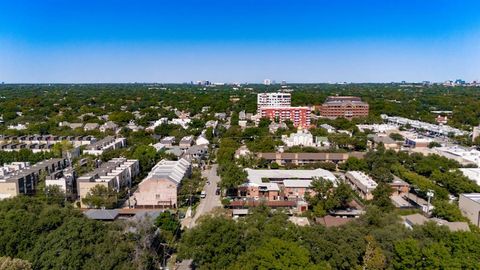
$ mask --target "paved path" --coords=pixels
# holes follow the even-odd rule
[[[220,195],[215,194],[219,181],[220,183],[220,178],[217,174],[217,169],[218,165],[214,164],[210,170],[206,170],[202,172],[202,176],[207,178],[210,184],[206,183],[203,190],[206,191],[206,198],[201,199],[200,203],[196,209],[195,216],[191,219],[186,219],[182,222],[184,227],[191,228],[195,226],[197,221],[201,216],[206,214],[210,212],[214,209],[221,206]]]

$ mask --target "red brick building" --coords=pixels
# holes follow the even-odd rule
[[[260,113],[262,118],[268,118],[271,120],[277,120],[281,122],[288,120],[292,121],[292,122],[295,127],[310,128],[310,120],[311,112],[308,107],[264,107],[260,109]]]
[[[348,96],[329,96],[323,104],[317,107],[319,110],[322,117],[335,119],[333,118],[343,117],[349,119],[360,117],[364,117],[368,116],[369,111],[369,107],[368,103],[362,101],[360,97]]]

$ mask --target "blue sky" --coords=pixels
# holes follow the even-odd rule
[[[0,81],[11,82],[180,82],[203,80],[218,82],[259,82],[266,78],[291,82],[337,82],[342,81],[363,82],[420,81],[424,80],[439,81],[460,78],[480,81],[480,0],[382,0],[278,1],[248,0],[243,1],[229,0],[218,1],[208,0],[170,1],[82,0],[0,0]]]

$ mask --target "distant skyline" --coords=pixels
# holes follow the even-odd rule
[[[343,82],[440,81],[462,79],[469,81],[480,79],[480,1],[476,0],[406,0],[402,1],[388,0],[298,1],[274,0],[215,1],[211,0],[159,1],[95,0],[73,1],[49,0],[42,1],[6,0],[0,3],[0,82],[11,83],[101,83],[155,82],[176,83],[204,80],[215,82],[239,82],[262,83],[264,79],[301,83],[322,82]]]

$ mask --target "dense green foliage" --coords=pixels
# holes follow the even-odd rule
[[[446,228],[429,224],[409,230],[403,226],[395,212],[383,212],[375,207],[369,208],[366,215],[341,227],[326,228],[320,225],[314,225],[307,227],[298,227],[287,221],[287,216],[279,212],[273,213],[261,207],[254,210],[252,215],[235,221],[222,217],[213,217],[203,220],[200,225],[184,234],[179,246],[179,255],[183,258],[193,258],[200,269],[355,269],[366,267],[363,269],[475,269],[480,267],[480,234],[471,232],[451,232]]]

